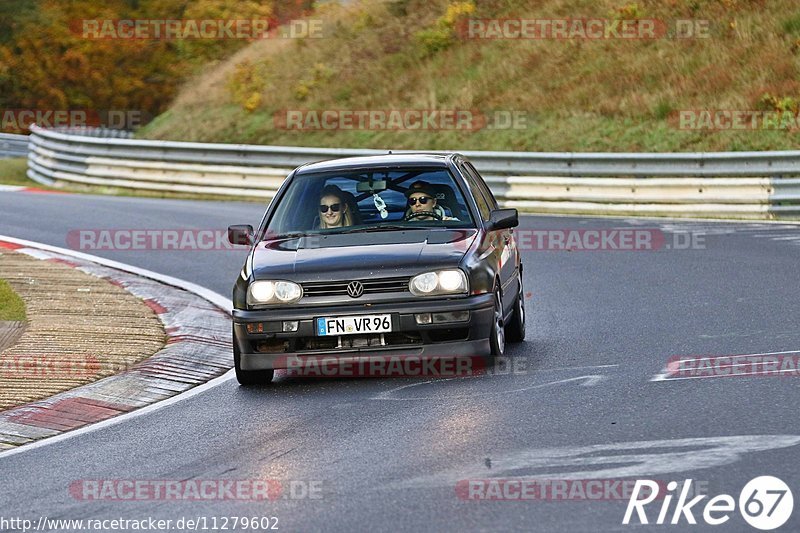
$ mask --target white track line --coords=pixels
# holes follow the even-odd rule
[[[766,375],[771,376],[777,373],[790,372],[797,374],[797,369],[788,369],[784,370],[780,370],[756,372],[747,372],[727,374],[717,374],[705,376],[695,376],[673,377],[667,377],[663,379],[652,379],[649,381],[672,381],[694,379],[725,378],[744,376],[757,376]]]
[[[407,401],[436,400],[445,399],[450,400],[467,399],[479,396],[490,396],[503,395],[537,389],[553,385],[577,381],[585,381],[579,385],[586,387],[593,386],[606,379],[606,376],[600,375],[586,375],[549,382],[541,384],[536,384],[517,389],[497,391],[479,392],[464,395],[437,397],[408,397],[402,398],[394,397],[390,397],[390,395],[399,391],[413,387],[440,381],[447,381],[458,378],[449,378],[445,380],[430,380],[422,382],[405,385],[391,389],[369,399],[379,401]]]
[[[146,415],[181,401],[186,400],[232,379],[235,375],[233,369],[225,374],[180,394],[116,417],[92,424],[54,436],[35,441],[0,453],[0,459],[66,440],[81,435],[118,424],[140,416]]]
[[[691,358],[692,361],[717,360],[724,357],[730,359],[755,356],[772,355],[778,355],[800,353],[800,350],[789,350],[787,351],[769,352],[746,354],[715,356],[699,358]],[[669,377],[675,374],[671,372],[666,368],[663,368],[661,372],[650,379],[651,382],[667,381],[671,381],[689,379],[700,379],[718,377],[732,377],[729,375],[691,376],[685,377]],[[754,372],[752,373],[743,373],[734,375],[763,375],[765,372]],[[744,365],[727,365],[719,368],[724,368]],[[796,373],[797,370],[790,370]],[[759,365],[764,363],[755,363]]]
[[[203,298],[230,314],[232,305],[229,299],[217,293],[193,283],[173,277],[126,264],[67,249],[16,238],[0,235],[0,240],[26,247],[43,250],[81,259],[119,270],[155,280],[185,290]],[[225,374],[187,391],[169,398],[110,419],[17,447],[0,453],[0,459],[32,450],[124,422],[136,417],[146,415],[181,401],[186,400],[233,379],[235,372],[231,370]]]
[[[489,374],[480,374],[471,376],[461,376],[448,378],[427,380],[422,382],[413,383],[397,387],[384,392],[370,399],[374,400],[378,399],[383,400],[398,400],[394,398],[385,397],[390,394],[408,388],[431,383],[449,381],[459,379],[480,378],[484,378]],[[604,365],[579,366],[571,367],[564,367],[544,369],[536,369],[535,372],[541,372],[564,371],[590,369],[619,367],[619,364],[608,364]],[[522,389],[507,391],[505,392],[516,392],[529,389],[527,387]],[[596,381],[589,380],[593,386]],[[496,394],[495,392],[490,394]]]
[[[619,367],[619,364],[606,364],[604,365],[576,366],[572,367],[564,367],[535,369],[534,372],[556,371],[579,370],[589,369],[604,368],[610,368]]]
[[[727,355],[709,356],[711,357],[694,358],[687,355],[686,359],[691,359],[692,361],[715,360],[722,358],[726,358],[731,359],[745,357],[768,355],[779,355],[796,353],[800,354],[800,350],[787,350],[789,351],[769,352],[746,354]]]

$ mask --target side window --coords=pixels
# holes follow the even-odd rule
[[[489,203],[485,197],[483,192],[471,171],[467,165],[462,165],[461,167],[462,173],[466,179],[467,183],[474,198],[481,214],[481,218],[484,220],[488,220],[490,216],[491,208]]]
[[[484,193],[492,209],[497,209],[498,205],[496,200],[493,194],[485,182],[480,176],[478,172],[471,163],[466,163],[465,165],[471,172],[473,174],[478,185]]]

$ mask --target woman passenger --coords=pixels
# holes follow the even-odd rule
[[[340,188],[335,185],[327,185],[322,189],[319,205],[319,217],[321,229],[341,227],[349,226],[353,224],[353,218],[343,192]]]

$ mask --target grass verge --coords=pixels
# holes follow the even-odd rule
[[[24,303],[20,297],[13,291],[7,281],[0,279],[0,321],[24,321],[26,318],[26,312]]]
[[[7,185],[31,187],[41,187],[38,183],[34,182],[28,178],[26,174],[27,166],[27,158],[13,158],[11,159],[0,159],[0,184]]]

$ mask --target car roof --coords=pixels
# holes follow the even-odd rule
[[[302,174],[326,171],[351,169],[424,166],[429,167],[447,168],[448,161],[461,154],[453,153],[432,153],[410,152],[370,156],[350,157],[310,163],[298,167],[297,173]]]

